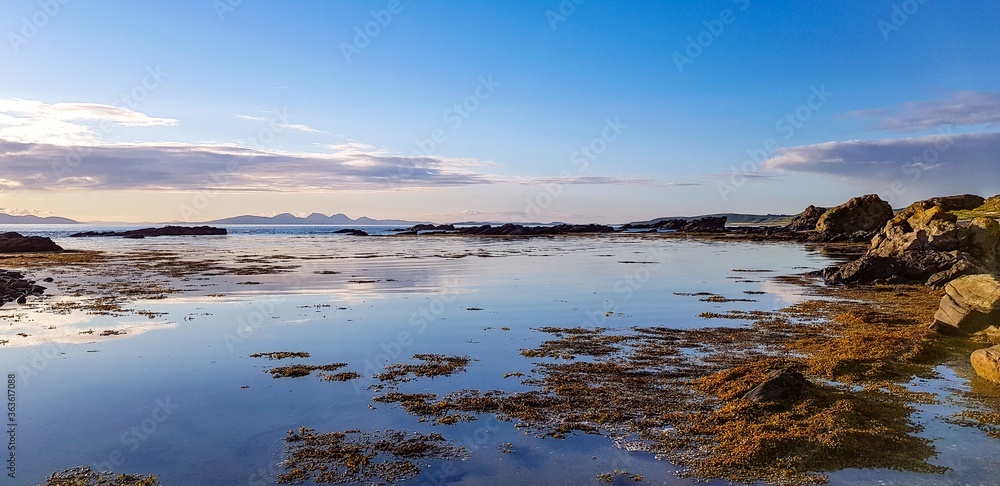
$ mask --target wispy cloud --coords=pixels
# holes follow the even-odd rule
[[[125,108],[111,105],[91,103],[58,103],[50,104],[38,101],[21,99],[0,99],[0,139],[30,143],[34,142],[67,145],[98,141],[102,136],[101,130],[113,127],[138,127],[171,126],[178,124],[177,120],[154,117]]]
[[[994,124],[1000,122],[1000,93],[971,91],[960,91],[949,98],[906,103],[890,108],[857,111],[848,113],[849,117],[873,119],[875,129],[908,132],[926,130],[948,125],[975,125]]]
[[[934,195],[974,192],[990,195],[1000,190],[1000,133],[989,132],[970,134],[941,134],[918,137],[880,140],[831,142],[783,149],[776,156],[765,162],[764,168],[773,171],[810,173],[828,175],[857,186],[883,188],[900,185]]]
[[[283,129],[297,131],[305,133],[328,134],[329,132],[324,131],[313,128],[307,125],[301,124],[279,124],[278,127]]]
[[[241,114],[237,114],[236,117],[244,120],[255,121],[260,121],[264,122],[268,121],[268,118],[261,116],[257,116]]]

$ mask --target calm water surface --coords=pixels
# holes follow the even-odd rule
[[[422,475],[404,484],[587,484],[616,467],[644,475],[651,484],[695,484],[673,476],[674,467],[647,454],[621,451],[601,436],[577,435],[565,440],[536,439],[486,415],[473,422],[448,426],[420,423],[393,404],[371,404],[370,378],[340,383],[320,382],[315,376],[274,380],[263,369],[275,362],[247,357],[250,353],[283,350],[310,351],[312,364],[342,362],[368,378],[387,363],[407,362],[415,352],[467,355],[475,359],[466,373],[411,382],[401,391],[445,392],[465,388],[519,390],[522,386],[502,373],[531,370],[533,364],[517,351],[535,346],[547,336],[532,329],[542,326],[670,326],[683,328],[740,324],[699,319],[699,312],[780,308],[803,299],[797,288],[769,278],[829,266],[832,260],[799,245],[731,243],[615,236],[508,239],[435,237],[363,238],[329,234],[330,228],[231,228],[230,236],[133,240],[66,238],[68,231],[34,227],[34,234],[50,234],[64,247],[124,253],[141,249],[172,251],[203,259],[263,258],[300,268],[278,275],[222,276],[185,282],[184,291],[163,299],[135,303],[135,307],[165,313],[156,317],[40,314],[28,307],[4,307],[0,368],[18,376],[17,479],[0,484],[34,484],[51,472],[84,463],[123,472],[158,473],[164,484],[273,484],[287,431],[304,425],[320,431],[392,428],[441,434],[473,451],[467,461],[430,461]],[[977,431],[947,425],[938,418],[953,411],[947,404],[923,407],[920,414],[942,455],[936,461],[954,468],[947,476],[926,476],[884,471],[845,471],[831,475],[832,484],[994,484],[1000,447]],[[763,291],[757,302],[713,304],[673,293],[705,291],[739,299],[747,291]],[[939,378],[914,385],[942,393],[967,386],[966,380],[943,366]],[[128,335],[107,337],[79,333],[89,329],[127,329]],[[51,299],[61,299],[59,275],[48,291]],[[515,454],[501,454],[497,445],[513,442]]]

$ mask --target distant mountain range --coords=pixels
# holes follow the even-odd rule
[[[418,222],[402,220],[381,220],[364,217],[353,219],[341,213],[328,216],[317,213],[313,213],[305,217],[299,217],[289,213],[284,213],[269,217],[246,215],[204,222],[208,224],[243,224],[272,225],[389,225],[410,226],[425,222]]]
[[[78,224],[78,222],[72,219],[57,217],[42,217],[31,215],[11,215],[0,213],[0,224]]]
[[[725,216],[727,218],[726,225],[750,225],[773,226],[781,226],[789,224],[794,215],[786,215],[774,214],[760,215],[729,213],[718,213],[706,215],[687,217],[662,217],[647,221],[634,222],[630,224],[653,224],[662,220],[675,219],[679,219],[692,220],[700,218]]]

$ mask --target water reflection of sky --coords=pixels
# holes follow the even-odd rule
[[[435,426],[419,422],[392,405],[378,404],[370,410],[369,378],[345,383],[320,382],[316,377],[274,380],[263,369],[275,362],[247,357],[250,353],[282,350],[309,351],[311,364],[347,362],[346,370],[368,376],[388,362],[402,362],[415,353],[466,354],[476,359],[465,374],[412,383],[408,391],[449,391],[465,388],[520,390],[524,387],[502,373],[531,370],[531,361],[518,355],[518,349],[535,346],[544,336],[531,329],[546,325],[603,327],[740,325],[740,321],[704,321],[700,312],[780,308],[800,298],[792,287],[769,277],[825,267],[830,260],[795,245],[670,240],[635,237],[506,239],[424,238],[356,238],[324,235],[248,236],[183,239],[146,239],[142,248],[222,260],[279,255],[278,264],[302,265],[290,274],[213,277],[188,291],[136,306],[165,314],[156,317],[34,314],[29,305],[20,321],[8,322],[2,338],[11,342],[0,350],[0,367],[18,374],[18,472],[25,482],[39,481],[49,472],[80,464],[114,465],[115,470],[158,473],[165,484],[253,484],[257,476],[273,478],[286,431],[303,425],[326,430],[393,428],[439,433],[473,448],[472,458],[445,467],[437,463],[411,483],[421,484],[441,471],[452,471],[444,484],[551,483],[593,483],[597,474],[618,468],[645,475],[656,484],[690,484],[673,476],[672,467],[645,454],[621,452],[600,436],[580,436],[563,441],[534,439],[488,417],[466,424]],[[732,298],[757,298],[751,303],[708,303],[674,293],[709,292]],[[87,330],[126,329],[125,336],[80,335]],[[504,441],[515,444],[516,454],[501,454],[496,446]],[[246,280],[260,281],[260,285],[237,285]],[[101,240],[87,240],[97,249]],[[734,269],[775,272],[738,272]]]

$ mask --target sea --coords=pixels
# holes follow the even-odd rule
[[[157,474],[164,485],[273,485],[283,462],[288,431],[308,427],[321,431],[397,429],[439,434],[468,450],[468,458],[421,462],[421,473],[399,485],[598,484],[598,474],[622,469],[646,477],[641,484],[671,485],[730,484],[721,480],[702,483],[678,476],[677,467],[649,453],[626,451],[601,435],[575,434],[565,439],[540,438],[487,415],[475,421],[446,425],[421,422],[394,404],[373,403],[372,376],[391,363],[411,362],[414,354],[466,355],[473,359],[465,373],[414,381],[407,391],[437,393],[463,389],[528,390],[502,373],[532,372],[532,360],[518,354],[552,336],[538,331],[543,326],[623,329],[646,326],[686,328],[747,324],[743,321],[707,322],[699,314],[732,310],[775,310],[808,299],[802,288],[775,277],[819,270],[843,259],[797,243],[760,243],[660,237],[656,235],[611,235],[510,238],[435,236],[393,237],[395,226],[362,227],[371,237],[334,234],[341,226],[226,225],[228,236],[132,238],[69,238],[75,232],[137,229],[138,225],[1,225],[0,230],[50,237],[65,249],[102,251],[115,256],[172,253],[193,261],[231,262],[252,260],[290,267],[277,274],[199,276],[175,282],[184,291],[128,303],[148,314],[101,315],[75,310],[64,313],[42,312],[39,302],[0,307],[0,368],[13,378],[15,424],[7,424],[14,447],[16,477],[0,477],[0,484],[41,484],[49,473],[80,465],[119,472]],[[845,470],[829,474],[833,485],[1000,485],[1000,443],[974,428],[956,426],[943,419],[958,409],[946,399],[935,405],[919,405],[915,417],[940,454],[930,462],[951,468],[941,475],[882,470]],[[274,351],[310,352],[309,364],[344,363],[363,378],[344,382],[323,382],[314,376],[274,379],[265,369],[278,363],[249,355]],[[935,377],[916,380],[912,387],[946,396],[969,389],[968,379],[942,364]],[[73,273],[31,269],[32,279],[51,277],[45,300],[73,299]],[[698,292],[734,297],[756,295],[753,302],[711,303],[680,295]],[[124,330],[122,335],[98,336],[101,330]],[[515,454],[498,450],[500,444],[512,444]]]

